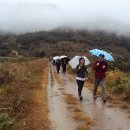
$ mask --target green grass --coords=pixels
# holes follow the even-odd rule
[[[14,123],[15,122],[11,119],[10,119],[8,114],[7,113],[3,113],[1,114],[0,115],[0,130],[12,130],[11,127]]]

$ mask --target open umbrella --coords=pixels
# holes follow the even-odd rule
[[[68,57],[64,55],[63,55],[59,57],[62,58],[60,59]]]
[[[90,63],[90,62],[88,58],[84,56],[76,56],[70,60],[69,63],[72,68],[75,69],[78,64],[79,64],[79,60],[81,57],[85,59],[85,65],[91,64]]]
[[[111,54],[103,50],[95,49],[93,49],[89,51],[91,54],[92,55],[98,56],[98,58],[100,54],[103,54],[105,59],[108,61],[114,61],[114,59]]]
[[[57,60],[59,59],[60,61],[60,56],[54,56],[52,61],[53,65],[55,65],[56,61]]]
[[[70,60],[71,59],[67,57],[63,57],[61,60],[62,63],[64,60],[68,63]]]
[[[53,57],[53,61],[54,60],[60,59],[60,56],[57,56]]]

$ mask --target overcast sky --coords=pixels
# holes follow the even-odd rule
[[[21,33],[26,32],[42,30],[48,30],[63,26],[76,28],[77,29],[98,29],[115,32],[120,33],[130,33],[130,0],[0,0],[0,29],[1,31],[10,32],[17,32]]]

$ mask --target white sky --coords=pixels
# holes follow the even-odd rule
[[[119,33],[130,33],[130,0],[0,0],[0,30],[8,32],[26,32],[30,31],[47,30],[62,26],[68,26],[76,28],[96,29],[100,29]]]

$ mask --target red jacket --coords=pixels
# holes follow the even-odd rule
[[[106,72],[108,69],[108,65],[106,61],[96,61],[93,66],[93,70],[95,70],[95,78],[100,79],[107,77],[106,76]],[[99,65],[96,64],[99,63]],[[103,68],[103,66],[104,66],[104,67]]]

